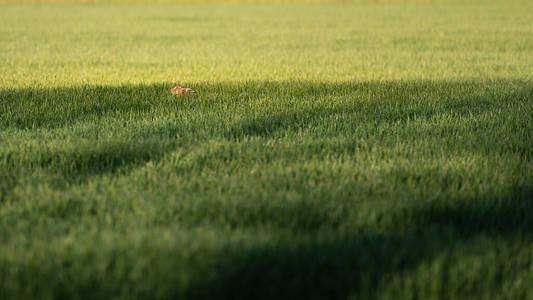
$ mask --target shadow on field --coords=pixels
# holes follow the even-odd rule
[[[533,83],[529,81],[510,79],[498,79],[490,81],[475,80],[467,81],[410,81],[325,83],[305,81],[285,81],[281,82],[255,81],[236,83],[200,83],[193,86],[200,93],[186,99],[176,99],[169,94],[171,83],[145,85],[105,86],[82,86],[76,87],[0,89],[0,128],[11,128],[26,129],[63,127],[83,122],[94,122],[106,117],[128,117],[143,118],[174,110],[193,110],[199,113],[222,109],[221,105],[232,104],[232,109],[239,109],[239,105],[243,105],[267,99],[274,110],[277,103],[271,99],[281,100],[278,109],[288,108],[292,111],[275,112],[255,118],[245,119],[235,123],[226,134],[230,136],[263,135],[295,125],[305,120],[313,120],[321,116],[358,110],[370,114],[369,118],[375,118],[392,122],[418,116],[429,116],[434,113],[451,112],[461,114],[481,112],[490,108],[495,100],[502,101],[531,98],[533,94]],[[299,102],[325,100],[332,100],[327,106],[321,106],[311,110],[299,110]],[[344,100],[336,104],[333,100]]]
[[[89,141],[70,149],[38,149],[8,153],[0,153],[0,177],[5,179],[0,185],[0,199],[4,198],[16,184],[15,174],[24,169],[29,170],[40,168],[58,175],[68,182],[80,182],[87,178],[101,174],[113,174],[122,169],[156,160],[180,146],[175,134],[188,135],[190,143],[200,146],[207,140],[224,138],[231,141],[256,136],[262,137],[281,136],[288,130],[301,130],[328,127],[328,131],[317,133],[322,136],[341,135],[366,123],[393,123],[445,114],[456,116],[469,116],[512,106],[533,98],[533,82],[525,80],[497,79],[490,81],[422,81],[325,83],[304,81],[270,82],[266,81],[254,81],[238,83],[203,83],[193,86],[199,91],[198,95],[186,99],[176,99],[169,94],[170,83],[143,85],[4,89],[0,89],[0,129],[29,130],[59,128],[86,123],[101,126],[102,131],[112,131],[104,121],[108,119],[121,120],[125,119],[150,120],[175,111],[180,111],[191,116],[197,123],[187,126],[172,124],[152,126],[148,121],[144,128],[125,134],[123,139],[104,143]],[[514,145],[516,153],[529,156],[530,142],[526,138],[523,145]],[[210,125],[202,122],[203,118],[211,118],[217,129],[202,128]],[[486,141],[507,147],[508,142],[503,141]],[[228,120],[224,115],[234,113],[237,117]],[[434,132],[426,132],[425,136],[432,136]],[[255,111],[246,108],[255,105]],[[345,127],[335,127],[340,123]]]
[[[4,155],[0,154],[0,203],[8,196],[12,189],[16,187],[24,177],[29,177],[37,170],[45,174],[49,184],[55,188],[60,188],[68,184],[77,184],[86,182],[95,176],[106,175],[119,175],[130,171],[131,167],[140,166],[152,160],[156,160],[165,153],[175,148],[177,143],[160,143],[147,140],[136,143],[119,141],[105,144],[85,145],[71,149],[38,149],[37,153],[17,152],[8,153]]]
[[[13,127],[21,129],[52,128],[66,126],[81,122],[92,121],[98,121],[100,117],[111,116],[118,116],[130,113],[140,114],[151,109],[154,104],[151,100],[155,97],[162,97],[165,91],[161,90],[161,84],[151,86],[123,86],[119,87],[107,86],[84,86],[74,87],[6,89],[0,90],[0,97],[2,104],[0,108],[0,115],[4,116],[0,121],[0,127]]]
[[[533,98],[532,82],[513,80],[496,80],[489,82],[450,82],[446,81],[341,83],[285,82],[260,82],[201,84],[193,87],[200,91],[194,99],[176,100],[169,95],[170,83],[145,86],[5,89],[0,90],[0,129],[28,131],[72,126],[86,122],[97,123],[107,118],[126,119],[154,119],[162,114],[178,111],[189,113],[195,118],[214,118],[218,128],[196,131],[188,138],[192,147],[201,147],[211,140],[241,141],[248,137],[278,137],[288,130],[303,130],[337,122],[346,125],[340,129],[330,126],[324,137],[340,134],[365,122],[388,123],[402,122],[416,118],[430,118],[436,114],[469,116],[524,102]],[[293,298],[344,299],[352,295],[374,295],[382,282],[392,275],[411,270],[460,244],[479,237],[506,240],[521,234],[530,239],[533,232],[533,186],[515,186],[502,197],[485,196],[480,199],[454,199],[454,205],[428,203],[418,208],[405,208],[386,218],[384,231],[372,232],[372,228],[357,234],[349,232],[340,237],[338,231],[344,214],[330,216],[319,206],[308,206],[303,202],[288,208],[267,206],[257,210],[260,215],[237,229],[255,229],[284,213],[281,225],[296,223],[292,231],[311,238],[294,241],[289,239],[267,244],[240,248],[230,245],[215,257],[214,267],[205,278],[193,283],[188,292],[188,298],[265,299]],[[6,153],[0,152],[0,203],[18,183],[20,178],[36,169],[43,169],[69,183],[79,183],[93,176],[105,174],[120,175],[121,170],[129,170],[150,161],[156,161],[181,146],[175,131],[186,134],[185,129],[170,125],[159,127],[145,126],[142,135],[132,131],[123,140],[106,143],[88,141],[70,150],[40,150]],[[216,153],[193,167],[204,168],[210,158],[222,160]],[[161,281],[147,274],[145,280],[152,281],[155,289]],[[236,109],[237,119],[223,118]],[[180,294],[172,285],[163,290]],[[531,158],[531,151],[524,147],[525,157]],[[257,111],[246,110],[257,102]],[[208,219],[209,215],[199,206],[199,211]],[[341,154],[349,153],[350,149],[339,149]],[[297,217],[290,215],[298,210]],[[398,133],[374,133],[382,135]]]
[[[238,140],[252,136],[270,137],[274,135],[283,136],[284,131],[328,127],[328,131],[317,133],[329,136],[341,135],[366,123],[394,123],[446,114],[469,116],[504,108],[533,98],[533,83],[529,81],[500,79],[489,81],[425,81],[320,83],[304,81],[274,82],[255,81],[239,83],[226,83],[198,84],[194,86],[200,93],[187,99],[176,99],[169,94],[170,84],[162,84],[127,86],[86,86],[63,88],[47,88],[0,89],[0,129],[17,129],[21,130],[50,129],[86,123],[99,125],[102,131],[114,131],[104,120],[149,120],[178,111],[188,114],[196,123],[189,126],[170,124],[163,126],[152,126],[149,122],[137,132],[127,133],[123,139],[105,144],[89,141],[70,150],[47,150],[22,157],[16,153],[0,153],[0,165],[12,170],[41,167],[54,172],[60,172],[66,177],[113,173],[123,167],[134,165],[157,159],[177,147],[176,132],[183,136],[189,134],[189,140],[199,145],[210,139],[221,139]],[[217,128],[206,128],[205,118],[212,119]],[[232,113],[237,117],[230,119],[223,115]],[[249,109],[250,105],[256,105],[255,111]],[[524,144],[522,148],[528,150],[528,145]],[[345,126],[337,128],[338,123]]]
[[[178,111],[188,114],[196,123],[187,127],[170,124],[166,126],[152,126],[149,122],[137,132],[131,132],[122,140],[105,144],[89,141],[77,148],[71,150],[52,150],[22,158],[15,153],[0,154],[0,163],[11,169],[22,167],[42,167],[56,171],[66,170],[66,176],[111,173],[124,166],[156,159],[176,148],[176,132],[183,136],[189,134],[191,141],[201,145],[205,140],[222,138],[236,140],[252,136],[270,137],[276,134],[281,135],[289,129],[296,130],[324,127],[330,128],[325,134],[332,136],[343,134],[365,123],[394,123],[421,118],[430,118],[435,115],[469,116],[504,108],[533,98],[533,83],[529,81],[500,79],[491,81],[426,81],[318,83],[305,81],[271,82],[256,81],[239,83],[228,83],[198,84],[194,86],[200,94],[186,99],[176,99],[169,94],[170,84],[161,84],[130,86],[88,86],[44,89],[40,88],[0,89],[0,129],[17,129],[22,130],[49,129],[87,123],[99,125],[102,131],[114,131],[104,120],[149,120]],[[232,113],[237,117],[230,119],[223,115]],[[213,120],[213,124],[202,122],[205,118]],[[219,127],[210,129],[205,127],[214,124]],[[341,122],[345,127],[334,127]],[[255,111],[248,108],[255,104]]]
[[[220,253],[214,276],[211,280],[192,287],[189,297],[195,299],[346,299],[352,297],[368,297],[372,299],[381,292],[380,287],[395,274],[404,274],[426,262],[430,262],[439,256],[447,261],[445,271],[454,264],[450,256],[460,249],[461,255],[469,255],[468,245],[481,246],[482,252],[475,252],[476,256],[490,255],[494,248],[486,248],[487,240],[510,243],[519,237],[531,243],[533,229],[533,186],[516,187],[503,198],[462,199],[459,205],[431,205],[415,209],[410,208],[393,215],[387,233],[362,233],[358,235],[347,235],[342,238],[327,238],[327,231],[321,238],[299,243],[289,240],[255,247],[229,248]],[[462,295],[466,293],[484,294],[483,282],[500,278],[493,278],[483,273],[477,273],[476,278],[469,277],[468,285],[456,292]],[[526,264],[515,266],[514,274],[528,273],[532,257],[528,256],[519,258],[525,260]],[[427,277],[422,283],[430,287],[432,279],[443,285],[441,293],[448,294],[446,280]],[[500,261],[491,261],[488,268],[493,270],[509,264],[499,255]],[[418,291],[413,291],[407,295],[417,295]],[[449,276],[444,272],[440,276]]]

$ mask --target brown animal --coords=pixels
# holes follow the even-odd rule
[[[171,89],[171,94],[175,95],[178,97],[182,96],[185,97],[187,93],[193,93],[197,92],[193,89],[185,87],[179,85],[172,88]]]

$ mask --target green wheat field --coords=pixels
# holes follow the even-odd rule
[[[357,1],[293,2],[37,2],[0,2],[0,299],[533,299],[533,2],[527,1]],[[170,87],[179,84],[198,90],[184,99],[171,96]]]

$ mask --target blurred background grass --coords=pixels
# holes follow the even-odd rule
[[[2,48],[0,85],[18,87],[37,85],[50,86],[145,84],[168,82],[192,82],[270,80],[358,81],[490,78],[527,78],[531,73],[533,58],[529,55],[531,44],[531,14],[526,6],[514,4],[475,5],[435,4],[393,4],[389,5],[348,3],[326,4],[303,4],[291,3],[234,5],[225,3],[163,4],[142,3],[128,4],[62,4],[5,4],[2,10]]]
[[[533,130],[533,34],[531,3],[389,3],[211,3],[3,3],[0,9],[0,232],[0,298],[162,299],[177,298],[397,298],[495,298],[528,299],[532,296]],[[198,89],[198,94],[186,99],[174,99],[169,92],[171,85],[180,83]]]

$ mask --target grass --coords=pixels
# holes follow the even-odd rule
[[[527,3],[384,3],[349,3],[0,3],[0,248],[0,299],[49,299],[290,298],[345,299],[480,298],[530,299],[533,295],[533,111],[532,5]],[[185,99],[173,99],[168,89],[178,83],[198,89],[198,94]]]

